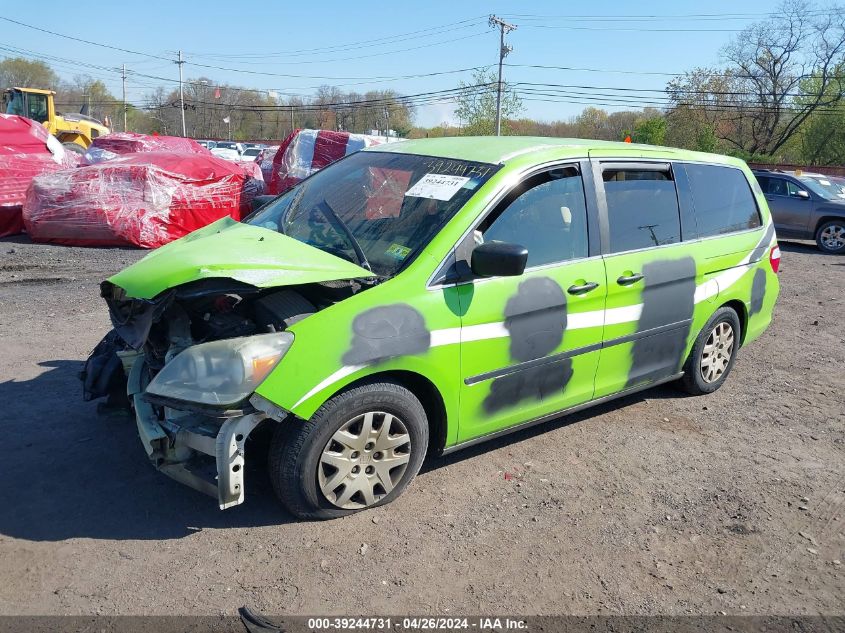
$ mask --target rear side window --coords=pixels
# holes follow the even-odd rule
[[[670,171],[627,169],[604,169],[603,176],[608,212],[610,252],[614,253],[681,242],[681,230],[678,200],[674,181]]]
[[[734,168],[715,165],[693,164],[684,164],[692,193],[699,235],[705,237],[729,233],[761,226],[759,212],[749,184],[743,172]]]

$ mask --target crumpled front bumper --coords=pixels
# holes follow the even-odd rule
[[[165,407],[165,420],[160,420],[149,402],[144,398],[143,371],[144,364],[142,355],[138,354],[134,359],[123,359],[128,370],[127,393],[134,406],[136,422],[140,438],[151,461],[157,469],[174,479],[195,489],[218,499],[220,510],[243,503],[244,489],[245,441],[251,431],[269,416],[261,411],[222,418]]]

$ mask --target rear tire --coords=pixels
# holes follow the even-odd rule
[[[699,334],[683,368],[684,374],[680,381],[680,386],[691,395],[702,395],[712,393],[719,389],[727,378],[735,361],[741,338],[741,325],[738,315],[732,308],[722,307],[715,312]]]
[[[834,254],[840,254],[845,253],[845,219],[827,221],[818,227],[815,238],[818,247],[823,253]]]
[[[360,385],[332,397],[307,421],[291,419],[277,425],[270,449],[269,471],[275,493],[287,510],[301,519],[332,519],[389,503],[402,493],[419,471],[428,447],[429,429],[425,411],[418,399],[407,389],[395,383],[381,382]]]

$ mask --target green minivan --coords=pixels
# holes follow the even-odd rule
[[[272,433],[267,461],[275,491],[288,511],[302,518],[332,518],[391,502],[410,484],[428,453],[442,454],[620,396],[672,381],[693,395],[714,392],[727,379],[739,349],[768,327],[777,296],[780,253],[764,196],[746,163],[732,158],[659,147],[575,139],[466,137],[406,141],[357,152],[318,172],[239,222],[226,218],[155,251],[101,285],[115,329],[95,351],[86,368],[87,398],[103,395],[123,378],[144,448],[157,469],[218,499],[221,510],[243,502],[244,467],[261,429]]]

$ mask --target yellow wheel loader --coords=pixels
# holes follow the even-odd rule
[[[83,154],[90,145],[93,139],[110,132],[109,128],[94,118],[81,114],[60,114],[55,111],[54,91],[41,89],[14,87],[3,91],[3,111],[8,114],[16,114],[36,121],[44,125],[68,150]]]

